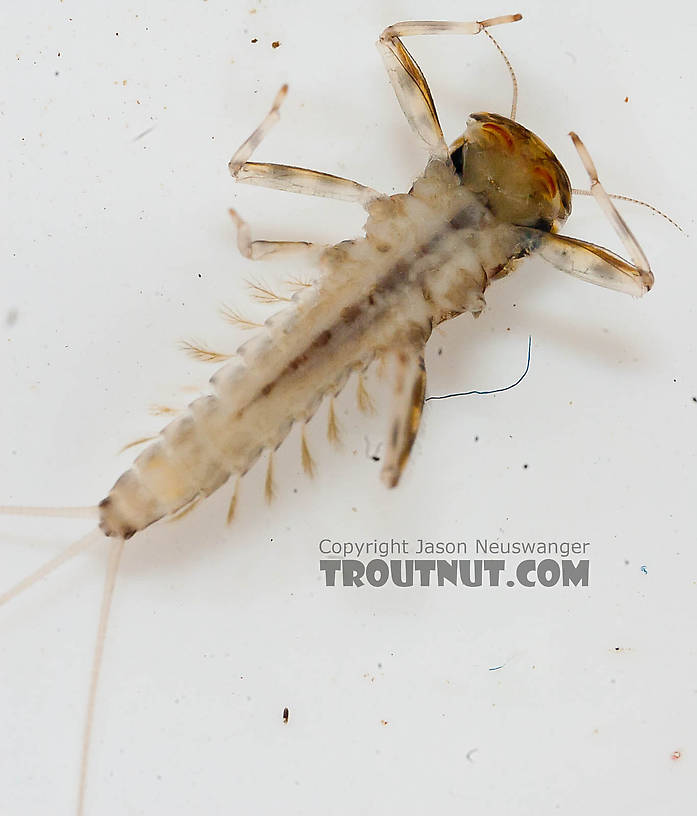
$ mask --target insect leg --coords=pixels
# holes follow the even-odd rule
[[[639,268],[608,249],[576,238],[548,233],[526,228],[525,231],[529,237],[534,233],[538,233],[533,240],[534,249],[546,260],[560,270],[594,284],[638,297],[648,292],[653,287],[654,277],[650,269]]]
[[[571,131],[570,136],[589,176],[591,183],[590,191],[608,218],[630,255],[638,272],[652,277],[648,260],[637,240],[616,208],[612,201],[599,181],[597,171],[587,149],[577,134]]]
[[[591,193],[605,213],[625,246],[633,262],[629,262],[607,249],[575,238],[530,230],[530,235],[536,233],[532,243],[544,258],[561,270],[601,286],[637,296],[643,295],[653,287],[654,279],[648,260],[635,237],[598,180],[597,170],[584,144],[575,133],[570,133],[572,139],[591,181]]]
[[[381,196],[377,191],[353,181],[333,175],[298,167],[276,164],[249,162],[248,160],[270,130],[279,119],[279,109],[287,93],[288,86],[284,85],[277,94],[270,111],[259,126],[234,154],[228,165],[231,175],[238,181],[281,190],[315,196],[334,198],[364,205]]]
[[[406,464],[420,424],[424,402],[426,379],[423,345],[401,348],[395,353],[396,367],[395,400],[389,427],[385,458],[381,474],[381,478],[388,487],[395,487],[398,483],[402,472]]]
[[[412,129],[426,145],[431,156],[444,161],[448,160],[449,150],[444,138],[434,102],[426,80],[417,63],[401,41],[401,37],[422,34],[452,34],[475,35],[491,26],[520,20],[523,16],[514,14],[481,21],[465,22],[430,21],[411,21],[397,23],[385,29],[381,35],[378,43],[390,80],[402,109]]]
[[[252,240],[249,225],[233,208],[228,211],[237,228],[237,243],[240,254],[251,260],[260,260],[275,254],[292,254],[301,252],[319,256],[325,249],[325,245],[302,241],[282,241]]]

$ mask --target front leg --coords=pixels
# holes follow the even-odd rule
[[[426,145],[432,157],[444,161],[449,160],[449,150],[444,138],[433,98],[423,73],[414,59],[401,41],[401,37],[422,34],[452,34],[475,35],[494,25],[515,22],[523,18],[521,14],[513,14],[476,22],[414,21],[396,23],[383,31],[378,42],[378,47],[382,55],[390,80],[402,109],[412,129]],[[512,75],[515,92],[516,80],[509,62],[499,47],[494,41],[505,60]],[[515,116],[515,98],[512,119]]]
[[[382,481],[390,488],[395,487],[398,483],[409,456],[420,425],[424,402],[426,383],[426,375],[424,357],[424,346],[422,342],[418,344],[405,345],[394,352],[396,367],[396,377],[393,410],[389,425],[385,459],[381,474]]]
[[[591,193],[609,219],[628,252],[632,262],[626,260],[608,249],[572,237],[543,232],[529,228],[519,228],[540,255],[561,270],[597,285],[636,296],[645,294],[653,287],[654,279],[648,260],[637,240],[599,181],[597,171],[588,151],[576,133],[570,133],[572,139],[591,181]]]

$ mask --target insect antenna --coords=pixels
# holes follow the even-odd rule
[[[503,50],[494,37],[490,33],[487,28],[483,28],[482,31],[490,40],[496,48],[505,62],[512,80],[513,88],[513,95],[512,99],[510,119],[514,121],[516,119],[518,95],[518,84],[517,77],[511,63]]]
[[[633,203],[647,208],[656,214],[662,217],[682,233],[687,235],[680,225],[664,212],[651,204],[642,200],[618,194],[608,194],[609,198]],[[572,193],[581,196],[593,197],[591,190],[572,188]]]

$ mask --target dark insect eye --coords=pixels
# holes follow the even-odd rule
[[[464,145],[460,145],[451,153],[450,157],[457,175],[462,176],[464,163]]]

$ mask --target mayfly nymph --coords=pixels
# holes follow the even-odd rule
[[[241,253],[252,260],[301,249],[313,253],[322,273],[315,285],[295,294],[293,304],[267,320],[264,332],[239,348],[236,356],[211,377],[212,393],[193,402],[185,415],[171,422],[117,482],[100,505],[100,527],[106,535],[126,539],[156,521],[214,492],[232,476],[243,476],[264,451],[278,448],[295,422],[309,422],[325,396],[338,394],[353,371],[365,369],[376,357],[393,357],[396,369],[394,405],[388,428],[382,478],[390,488],[397,485],[419,428],[425,393],[424,347],[435,325],[466,312],[479,316],[488,284],[510,273],[522,259],[536,252],[563,270],[600,285],[640,296],[654,284],[647,259],[600,183],[588,152],[576,134],[570,134],[590,177],[591,190],[624,241],[634,263],[627,262],[607,249],[557,233],[571,212],[571,184],[555,154],[537,136],[510,118],[491,113],[471,113],[466,131],[453,145],[447,146],[425,78],[400,39],[404,35],[442,33],[477,33],[492,25],[517,21],[519,14],[476,23],[408,22],[386,28],[379,41],[389,76],[409,124],[429,149],[429,163],[408,193],[386,196],[350,180],[295,167],[248,161],[277,118],[288,87],[281,88],[267,117],[232,157],[228,168],[237,181],[296,192],[360,202],[368,213],[364,237],[325,248],[306,243],[251,240],[248,225],[233,211]]]
[[[558,233],[571,212],[572,187],[566,172],[547,144],[515,120],[517,87],[512,68],[489,32],[491,26],[519,21],[522,15],[509,15],[478,22],[401,22],[386,28],[378,42],[396,96],[409,124],[429,152],[426,168],[407,193],[388,196],[344,178],[297,167],[249,161],[278,116],[288,86],[280,89],[267,116],[233,156],[228,166],[235,181],[358,203],[368,212],[364,236],[327,247],[309,243],[252,240],[248,226],[234,210],[239,250],[252,261],[283,253],[304,253],[320,271],[313,285],[300,286],[285,307],[211,377],[211,392],[193,401],[184,414],[171,421],[122,475],[96,509],[100,526],[0,597],[1,605],[103,536],[113,539],[92,670],[80,776],[78,814],[83,814],[88,750],[100,664],[114,583],[124,542],[156,521],[185,511],[233,478],[241,478],[264,452],[277,450],[295,423],[308,423],[326,397],[334,399],[353,372],[363,372],[376,358],[393,362],[394,394],[382,459],[382,479],[389,488],[397,486],[418,432],[424,404],[426,380],[424,348],[435,325],[469,311],[476,318],[484,307],[488,284],[507,275],[527,257],[538,254],[561,270],[598,285],[639,296],[650,290],[654,279],[644,253],[600,183],[590,155],[577,135],[570,134],[590,179],[590,190],[626,247],[630,262],[602,247]],[[464,134],[450,144],[446,143],[427,81],[401,38],[421,34],[484,34],[490,38],[503,56],[513,79],[514,95],[510,117],[483,112],[470,114]],[[311,474],[314,464],[303,434],[301,452],[304,469]],[[338,435],[334,407],[330,401],[327,432],[331,441]],[[48,508],[2,508],[3,512],[51,513]],[[267,495],[272,493],[272,461],[269,457]],[[233,516],[237,494],[235,490],[228,515]]]

